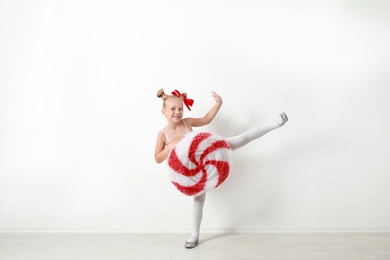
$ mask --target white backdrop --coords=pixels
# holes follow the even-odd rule
[[[234,152],[233,172],[223,186],[209,193],[206,201],[202,231],[379,231],[390,230],[390,139],[389,99],[390,93],[390,3],[386,1],[261,1],[217,0],[185,1],[180,0],[114,1],[25,1],[0,1],[0,231],[69,231],[190,232],[192,200],[178,192],[169,181],[165,165],[155,163],[153,154],[157,132],[167,123],[161,113],[161,101],[155,96],[158,89],[185,91],[196,101],[191,112],[186,111],[187,116],[203,116],[213,104],[210,90],[218,92],[224,98],[224,104],[214,121],[201,129],[227,137],[274,120],[284,110],[291,119],[285,126]]]

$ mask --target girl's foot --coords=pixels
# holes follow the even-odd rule
[[[277,123],[279,126],[283,126],[288,120],[288,119],[287,115],[283,112],[284,113],[281,113],[277,119]]]
[[[190,237],[185,243],[185,248],[186,248],[190,249],[195,247],[198,243],[199,239],[196,237]]]

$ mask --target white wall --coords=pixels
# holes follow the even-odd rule
[[[158,89],[186,91],[196,102],[188,116],[203,116],[214,103],[209,91],[216,90],[224,99],[224,105],[211,125],[201,128],[227,137],[274,120],[280,111],[285,111],[291,120],[285,126],[234,152],[234,170],[224,185],[208,194],[202,231],[390,231],[390,148],[389,131],[390,3],[386,1],[243,1],[236,0],[166,1],[25,1],[0,1],[0,231],[89,231],[190,232],[192,199],[177,192],[168,179],[166,166],[156,164],[153,157],[156,134],[166,123],[160,112],[162,102],[154,96]]]

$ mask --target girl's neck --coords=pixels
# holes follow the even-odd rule
[[[171,122],[173,121],[168,122],[167,126],[165,127],[168,129],[176,130],[177,129],[181,127],[182,125],[182,121],[184,120],[182,120],[178,122]]]

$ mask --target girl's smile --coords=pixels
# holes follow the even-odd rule
[[[165,109],[164,107],[162,111],[164,115],[168,120],[170,119],[176,121],[182,120],[183,116],[183,103],[182,99],[174,97],[173,97],[166,99]]]

